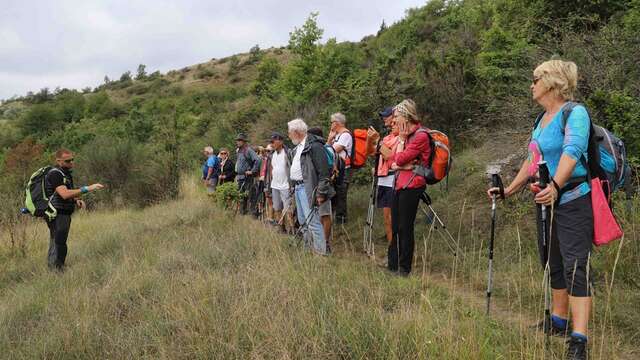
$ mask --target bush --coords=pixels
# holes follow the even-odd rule
[[[105,190],[93,194],[95,200],[118,206],[128,205],[141,206],[152,204],[165,198],[167,189],[170,185],[170,170],[168,158],[164,152],[160,151],[149,145],[137,144],[130,140],[107,137],[98,137],[85,146],[79,154],[78,169],[80,183],[89,183],[100,182],[106,186]]]
[[[240,192],[235,182],[228,182],[221,185],[217,186],[214,195],[215,201],[222,207],[228,209],[234,209],[237,207],[234,205],[244,198],[243,197],[247,196],[247,193]]]

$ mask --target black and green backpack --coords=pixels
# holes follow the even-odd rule
[[[57,215],[57,211],[51,203],[51,199],[47,196],[45,186],[46,175],[51,171],[61,171],[53,166],[46,166],[39,169],[31,175],[27,183],[25,191],[26,196],[25,201],[25,207],[29,212],[32,215],[36,217],[42,217],[50,221],[54,219]]]

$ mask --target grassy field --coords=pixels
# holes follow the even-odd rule
[[[484,315],[484,300],[489,209],[482,193],[484,152],[481,148],[459,157],[450,185],[457,190],[446,193],[434,189],[434,206],[459,242],[461,255],[453,257],[441,237],[418,218],[415,273],[409,278],[394,277],[361,254],[362,228],[368,195],[365,188],[354,190],[349,203],[354,216],[348,227],[336,229],[333,257],[317,257],[304,252],[290,239],[247,217],[233,217],[229,211],[215,207],[191,179],[183,183],[183,199],[145,209],[77,214],[73,221],[67,270],[62,276],[46,271],[46,227],[39,222],[26,225],[23,235],[27,240],[22,251],[10,246],[5,232],[0,240],[0,357],[14,359],[46,358],[51,359],[137,358],[170,359],[214,358],[265,359],[365,358],[370,359],[535,359],[544,357],[544,337],[528,328],[542,312],[542,273],[534,250],[531,210],[523,201],[510,201],[500,207],[495,270],[494,304],[491,318]],[[624,240],[595,254],[596,292],[591,351],[592,359],[637,358],[640,320],[638,279],[637,200],[632,212],[621,214],[628,234]],[[564,345],[560,340],[553,340],[548,359],[560,356]],[[386,253],[381,237],[376,251],[380,260]],[[615,276],[612,271],[621,245]]]

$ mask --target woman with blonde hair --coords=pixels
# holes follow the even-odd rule
[[[402,276],[408,276],[411,271],[414,251],[414,225],[419,202],[422,194],[426,188],[426,181],[424,177],[413,171],[414,164],[424,166],[428,164],[431,152],[430,139],[427,131],[423,128],[418,116],[415,103],[408,98],[394,107],[394,117],[398,132],[398,140],[395,153],[389,155],[387,159],[391,164],[391,168],[395,173],[395,190],[392,203],[392,232],[393,237],[388,250],[388,269]]]
[[[544,110],[534,128],[529,146],[529,156],[523,163],[517,176],[505,190],[505,197],[516,193],[527,185],[530,179],[539,180],[539,168],[546,162],[550,177],[549,185],[540,190],[537,182],[531,186],[535,194],[534,200],[538,207],[538,245],[543,266],[549,273],[552,296],[551,317],[543,320],[538,327],[551,335],[569,336],[567,359],[587,359],[587,328],[591,305],[591,293],[589,277],[589,264],[593,235],[593,216],[586,164],[588,143],[591,123],[586,107],[572,102],[577,86],[578,75],[576,63],[552,59],[539,65],[534,71],[531,87],[532,97]],[[543,205],[550,214],[546,229],[542,228],[541,215]],[[498,188],[492,188],[487,191],[490,196],[496,192]],[[573,325],[571,330],[568,320],[570,310]]]

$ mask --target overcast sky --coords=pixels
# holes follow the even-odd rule
[[[163,72],[249,50],[256,43],[262,48],[287,45],[290,30],[301,25],[312,11],[319,11],[319,24],[325,31],[324,40],[334,37],[341,41],[357,41],[366,35],[375,33],[383,20],[390,24],[404,17],[406,9],[424,5],[427,0],[327,0],[323,1],[285,0],[231,0],[223,1],[187,0],[183,1],[145,0],[110,1],[80,0],[0,0],[0,99],[8,98],[16,94],[20,95],[46,87],[53,89],[57,86],[78,89],[88,86],[94,87],[102,82],[105,75],[115,80],[128,69],[135,73],[138,64],[146,64],[148,73],[158,70]]]

